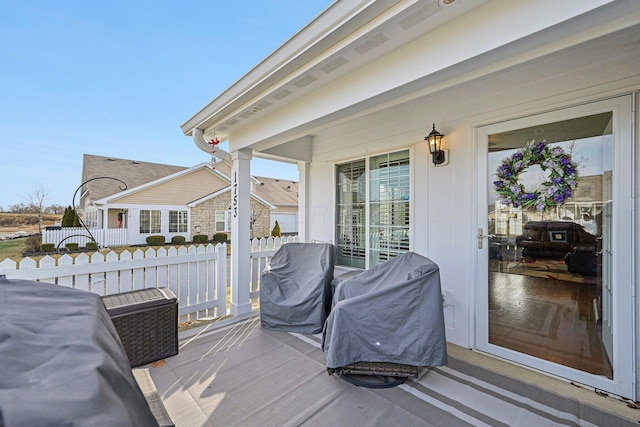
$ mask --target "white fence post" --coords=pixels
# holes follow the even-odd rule
[[[218,301],[217,312],[218,317],[224,316],[228,313],[227,304],[228,287],[227,256],[227,245],[226,244],[218,244],[216,247],[216,252],[217,276],[215,281],[216,285],[216,292],[215,297]]]

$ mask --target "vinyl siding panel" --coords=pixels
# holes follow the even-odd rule
[[[137,192],[119,199],[112,201],[118,203],[146,205],[184,205],[229,186],[230,183],[213,174],[210,170],[204,169],[200,169],[191,173]]]

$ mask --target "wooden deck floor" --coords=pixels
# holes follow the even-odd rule
[[[564,382],[455,346],[449,346],[450,361],[448,367],[419,369],[419,377],[397,387],[381,390],[357,387],[327,373],[319,337],[263,330],[260,326],[259,317],[255,315],[247,319],[226,324],[214,324],[180,334],[180,353],[150,367],[150,373],[170,415],[177,426],[345,426],[404,425],[408,426],[531,425],[614,425],[637,425],[640,412],[627,408],[624,402],[596,395],[593,391],[577,388]]]

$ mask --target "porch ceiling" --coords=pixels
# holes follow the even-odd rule
[[[293,141],[303,135],[313,141],[312,149],[315,156],[330,156],[330,149],[337,147],[331,142],[346,141],[377,141],[393,135],[415,135],[416,141],[427,135],[433,121],[445,134],[447,123],[465,120],[481,122],[496,116],[515,118],[512,112],[530,108],[551,107],[564,95],[571,94],[575,97],[588,97],[596,90],[606,89],[623,91],[640,83],[640,23],[623,30],[610,34],[512,66],[501,68],[499,62],[507,60],[505,50],[517,52],[525,41],[451,67],[361,103],[325,116],[261,141],[253,146],[256,151],[287,153],[278,144],[282,141]],[[600,128],[608,123],[590,122],[587,126]]]
[[[429,32],[434,31],[489,0],[470,0],[456,2],[453,8],[438,0],[406,2],[396,0],[364,1],[336,2],[274,53],[181,126],[184,133],[189,136],[194,128],[205,129],[205,137],[211,137],[214,132],[219,139],[224,140],[236,129],[243,127],[258,117],[291,103],[330,81],[337,79]]]
[[[389,135],[410,134],[412,138],[423,138],[431,123],[441,124],[466,119],[477,121],[498,114],[506,118],[515,110],[551,105],[559,95],[572,93],[574,98],[605,84],[613,89],[637,82],[640,77],[640,11],[636,3],[625,0],[613,3],[452,65],[388,90],[328,112],[264,134],[256,130],[273,120],[286,122],[287,114],[296,114],[292,106],[304,106],[312,93],[318,101],[318,92],[327,85],[384,58],[393,57],[393,52],[428,33],[437,31],[487,2],[483,0],[454,3],[454,7],[445,7],[437,0],[407,4],[390,1],[361,3],[359,10],[327,10],[327,14],[340,12],[347,23],[326,29],[327,35],[306,46],[263,75],[248,92],[231,100],[228,90],[183,125],[185,135],[197,127],[223,138],[250,130],[248,139],[256,157],[309,161],[312,156],[322,155],[333,147],[332,141],[375,141]],[[322,16],[310,25],[321,26],[329,18]],[[263,62],[246,76],[266,66]]]

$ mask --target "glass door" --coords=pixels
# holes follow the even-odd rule
[[[628,397],[633,396],[632,371],[633,337],[631,291],[632,282],[631,237],[631,100],[629,96],[480,128],[479,134],[482,194],[487,196],[479,203],[480,219],[478,233],[479,276],[477,346],[481,350],[595,387]]]

